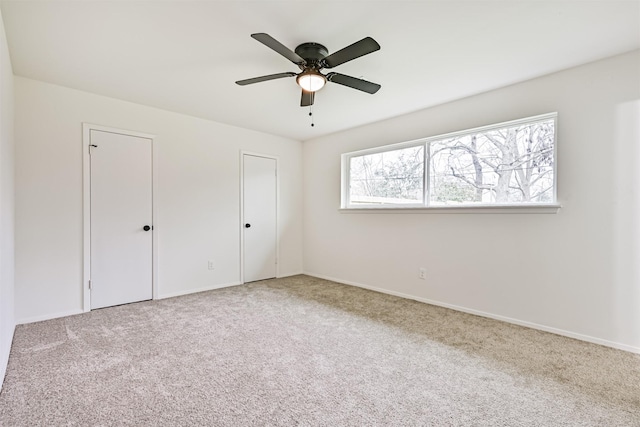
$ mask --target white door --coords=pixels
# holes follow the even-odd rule
[[[276,277],[277,247],[277,183],[276,178],[277,168],[275,159],[244,154],[243,159],[243,217],[244,279],[244,283]]]
[[[90,177],[91,305],[92,309],[151,299],[152,295],[152,159],[152,139],[95,130],[90,130]]]

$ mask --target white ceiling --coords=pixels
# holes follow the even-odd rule
[[[15,74],[89,92],[304,141],[322,135],[407,113],[628,51],[640,48],[640,1],[540,1],[456,1],[322,1],[318,0],[272,1],[0,1]],[[331,70],[379,83],[383,87],[375,96],[332,83],[316,94],[314,110],[315,127],[311,128],[308,108],[300,108],[300,91],[292,77],[242,87],[235,84],[236,80],[298,69],[295,65],[249,36],[257,32],[266,32],[293,50],[298,44],[309,41],[321,43],[332,53],[368,35],[380,43],[382,49]]]

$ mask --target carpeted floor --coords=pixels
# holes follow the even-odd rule
[[[640,426],[640,356],[433,306],[305,276],[294,276],[180,297],[97,310],[77,316],[18,326],[0,399],[0,426],[519,426]]]

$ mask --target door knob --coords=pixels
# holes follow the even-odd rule
[[[245,223],[245,228],[250,228],[251,226],[251,224],[247,223],[246,225]]]
[[[143,228],[144,231],[148,231],[151,230],[152,227],[148,226],[150,225],[145,225]]]

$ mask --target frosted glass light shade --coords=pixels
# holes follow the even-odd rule
[[[301,74],[297,77],[297,82],[300,87],[304,90],[310,92],[314,92],[319,90],[325,85],[326,81],[325,77],[319,73],[311,71],[308,71]]]

